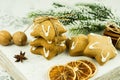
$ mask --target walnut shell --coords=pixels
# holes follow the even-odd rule
[[[25,33],[20,31],[16,32],[13,34],[13,40],[14,44],[19,45],[17,46],[22,46],[26,44],[27,42],[27,37]]]
[[[12,38],[11,34],[7,31],[5,30],[1,30],[0,33],[0,44],[6,46],[10,44],[12,39]]]

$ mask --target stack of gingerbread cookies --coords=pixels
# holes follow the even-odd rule
[[[33,26],[33,31],[31,32],[31,36],[35,37],[34,38],[34,40],[30,42],[31,47],[32,45],[31,50],[31,52],[35,54],[39,54],[44,56],[46,59],[50,59],[57,55],[59,53],[63,52],[66,48],[65,42],[66,38],[65,34],[63,34],[67,31],[66,30],[62,24],[61,24],[57,18],[45,16],[46,17],[39,17],[34,19]]]

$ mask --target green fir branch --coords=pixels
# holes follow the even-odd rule
[[[30,12],[28,15],[28,17],[33,19],[38,16],[53,16],[57,18],[66,26],[70,25],[68,29],[70,33],[77,34],[84,33],[82,34],[87,34],[91,32],[96,32],[101,31],[105,28],[105,24],[108,22],[114,22],[119,25],[120,25],[120,19],[114,15],[112,11],[110,11],[112,10],[103,5],[94,3],[93,4],[87,3],[81,3],[75,4],[75,6],[74,7],[66,6],[62,4],[57,3],[53,3],[53,5],[55,8],[56,9],[52,9],[44,12],[39,10],[37,11]]]
[[[53,3],[53,5],[55,8],[64,7],[66,6],[58,3]]]
[[[74,24],[71,24],[71,28],[69,28],[69,33],[72,33],[76,35],[81,34],[87,34],[91,32],[98,32],[102,31],[105,27],[104,22],[102,23],[103,22],[92,21],[88,20],[90,21],[83,21],[85,20],[78,22]]]

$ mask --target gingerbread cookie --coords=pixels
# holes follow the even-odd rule
[[[54,43],[48,42],[42,38],[38,38],[38,39],[33,40],[35,41],[30,42],[30,45],[36,47],[43,47],[43,46],[48,49],[51,50],[55,50],[59,53],[63,52],[66,48],[66,45],[64,44],[65,42],[64,41],[59,43],[60,44],[56,44]]]
[[[50,59],[56,56],[57,54],[58,53],[54,50],[51,50],[47,49],[44,47],[32,47],[31,50],[32,53],[37,54],[43,55],[45,58],[49,60]]]
[[[44,17],[39,17],[34,20],[33,31],[31,32],[31,36],[32,36],[36,39],[30,42],[31,47],[32,45],[31,52],[35,54],[39,54],[43,55],[46,59],[50,59],[57,55],[59,53],[63,53],[61,52],[65,51],[66,47],[65,43],[66,37],[64,34],[66,31],[66,30],[62,24],[58,21],[59,20],[53,17],[49,17],[48,16]]]
[[[38,24],[34,25],[34,28],[31,34],[31,35],[36,37],[39,36],[43,37],[45,40],[49,40],[49,41],[53,40],[55,36],[55,32],[54,28],[52,24],[49,20],[47,20],[45,21],[40,24]]]
[[[31,47],[31,50],[30,51],[35,54],[43,55],[46,59],[50,59],[54,57],[58,54],[64,52],[66,48],[66,45],[62,44],[64,45],[59,45],[52,47],[48,47],[46,48],[41,46],[37,47]]]
[[[54,48],[52,47],[54,47],[54,43],[52,42],[50,42],[42,38],[36,38],[36,39],[30,42],[30,45],[36,47],[38,46],[42,46],[43,48],[43,46],[47,48],[48,47]]]
[[[116,56],[117,52],[114,46],[113,45],[110,37],[103,36],[96,34],[91,33],[91,34],[88,35],[88,40],[89,44],[87,46],[84,51],[84,55],[91,57],[94,57],[100,65],[102,65],[106,63],[106,62],[112,58],[114,58]]]
[[[56,50],[58,54],[64,52],[66,49],[66,45],[64,43],[60,43],[62,44],[56,45],[55,50]]]
[[[53,19],[51,22],[55,23],[53,25],[57,27],[55,27],[56,31],[57,32],[59,32],[56,34],[61,34],[66,32],[66,30],[63,24],[60,23],[57,19]]]
[[[34,27],[33,25],[34,28],[32,32],[31,33],[32,36],[40,36],[44,38],[45,39],[50,41],[54,39],[54,37],[61,34],[66,32],[66,30],[62,24],[58,21],[59,20],[53,17],[41,17],[34,20]]]
[[[72,37],[69,39],[67,39],[66,44],[68,46],[69,52],[70,55],[73,56],[83,55],[83,52],[86,47],[88,43],[88,39],[86,35],[81,34],[81,35],[73,37]]]
[[[56,36],[53,41],[54,42],[57,44],[60,44],[61,42],[65,42],[67,38],[66,35],[58,35],[60,36]]]

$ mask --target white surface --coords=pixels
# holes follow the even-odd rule
[[[72,5],[71,6],[76,3],[80,2],[91,3],[95,2],[97,3],[101,3],[111,8],[118,14],[120,14],[120,10],[119,6],[120,8],[119,2],[120,4],[120,0],[0,0],[0,10],[3,14],[6,13],[11,15],[23,17],[25,15],[30,11],[33,10],[38,10],[36,9],[45,10],[49,9],[53,6],[51,6],[52,2],[56,2],[68,5]]]
[[[0,46],[0,50],[2,50],[7,56],[10,60],[18,69],[22,73],[26,76],[28,80],[43,80],[48,80],[46,76],[47,76],[47,73],[50,67],[57,64],[64,64],[70,61],[70,60],[74,60],[84,58],[82,57],[71,57],[68,55],[64,53],[61,54],[49,61],[47,60],[41,56],[31,54],[29,50],[30,48],[30,46],[29,45],[24,47],[20,47],[13,45],[11,45],[6,47]],[[64,3],[68,5],[73,5],[74,3],[81,2],[88,2],[93,3],[91,2],[96,2],[104,4],[108,6],[118,15],[120,14],[120,4],[119,6],[120,0],[0,0],[0,16],[3,15],[8,14],[13,16],[22,17],[24,16],[30,11],[39,9],[43,10],[47,10],[47,9],[51,8],[52,1],[53,2],[57,2]],[[120,66],[120,53],[116,58],[111,60],[106,64],[104,66],[100,66],[95,62],[96,63],[98,67],[98,71],[94,78],[93,79],[100,76],[109,71],[113,69],[118,66]],[[13,62],[16,60],[13,57],[14,55],[19,53],[21,51],[19,50],[25,51],[28,58],[28,60],[23,63],[17,63]],[[17,29],[15,27],[11,27],[5,22],[6,23],[1,23],[1,20],[0,23],[0,29],[6,29],[10,31],[12,32],[10,33],[14,33],[15,31],[20,29],[21,28]],[[23,26],[27,26],[29,25],[25,25]],[[33,78],[34,75],[34,79]],[[29,37],[29,34],[28,35]]]
[[[120,66],[120,51],[119,53],[116,57],[108,62],[103,66],[100,66],[96,61],[96,60],[86,57],[80,56],[76,57],[72,57],[67,53],[69,52],[65,52],[57,56],[50,60],[46,60],[43,56],[39,55],[35,55],[30,52],[30,46],[29,44],[25,46],[17,46],[13,44],[12,45],[6,46],[0,46],[0,49],[7,57],[18,70],[19,71],[28,79],[26,80],[48,80],[48,72],[51,67],[55,65],[67,64],[66,63],[68,62],[81,59],[88,59],[92,61],[97,65],[98,71],[96,75],[92,78],[90,79],[93,80],[96,78],[101,76],[119,66]],[[26,55],[25,56],[29,59],[27,60],[22,63],[18,62],[20,63],[15,62],[15,60],[14,55],[19,54],[20,51],[26,52]],[[30,35],[30,31],[29,29],[26,33],[28,37],[28,42],[31,41],[32,37]]]
[[[19,71],[28,79],[26,80],[48,80],[48,72],[51,67],[55,65],[67,64],[66,63],[68,62],[81,59],[87,59],[93,61],[97,66],[98,71],[96,75],[92,78],[90,79],[93,80],[96,78],[101,76],[115,68],[119,66],[120,66],[120,53],[113,59],[107,62],[104,66],[101,66],[96,62],[97,61],[90,58],[81,56],[75,57],[70,57],[72,56],[68,55],[68,51],[67,53],[65,52],[57,56],[50,60],[46,60],[43,56],[31,54],[30,50],[30,46],[28,45],[22,47],[14,45],[10,45],[10,46],[3,47],[5,46],[0,46],[1,51],[5,54],[10,61],[18,70]],[[13,58],[15,54],[19,54],[20,51],[26,52],[26,55],[25,56],[29,59],[27,60],[22,63],[18,62],[19,63],[15,62],[15,58]]]

